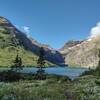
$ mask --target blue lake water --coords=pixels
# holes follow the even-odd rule
[[[83,72],[89,69],[82,68],[78,68],[64,67],[54,67],[52,68],[44,68],[45,72],[49,74],[54,74],[58,75],[67,76],[71,78],[71,79],[75,79],[76,78]],[[29,73],[36,73],[38,69],[39,68],[25,68],[20,72]],[[2,70],[6,70],[9,68],[0,68],[1,72]]]

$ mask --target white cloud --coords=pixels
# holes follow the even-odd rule
[[[30,32],[30,28],[26,26],[23,26],[23,29],[25,33],[29,34]]]
[[[26,26],[24,26],[22,27],[27,36],[30,37],[30,27]]]
[[[90,36],[89,38],[92,38],[97,36],[100,35],[100,22],[99,22],[96,24],[97,25],[92,28],[91,27]]]

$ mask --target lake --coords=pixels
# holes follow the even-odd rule
[[[50,74],[54,74],[58,75],[67,76],[71,78],[71,79],[75,79],[76,78],[83,72],[89,69],[82,68],[78,68],[64,67],[51,67],[53,68],[49,67],[51,68],[42,68],[44,69],[46,73]],[[29,73],[36,73],[38,69],[39,68],[22,68],[24,69],[20,72]],[[6,70],[9,68],[0,68],[0,71]]]
[[[61,75],[70,77],[72,79],[76,78],[83,72],[87,70],[88,69],[82,68],[78,68],[64,67],[56,67],[52,68],[44,68],[46,73],[51,74]],[[24,67],[23,72],[34,73],[39,69],[37,68],[25,68]]]

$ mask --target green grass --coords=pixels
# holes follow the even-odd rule
[[[17,48],[13,47],[14,46],[10,46],[2,49],[0,49],[0,66],[4,67],[2,66],[8,66],[8,67],[12,65],[14,60],[15,60],[15,58],[17,54]],[[32,66],[36,65],[37,56],[34,54],[30,52],[24,50],[23,48],[19,47],[19,52],[18,50],[19,55],[22,59],[24,65],[27,66]]]
[[[4,83],[6,82],[0,82],[0,100],[69,100],[70,97],[73,100],[100,100],[100,78],[98,76],[92,75],[87,75],[79,77],[76,79],[72,81],[67,77],[66,76],[48,75],[47,76],[46,80],[34,80],[34,76],[30,75],[27,78],[27,75],[25,75],[26,78],[17,82],[10,82]]]
[[[35,54],[25,49],[24,48],[24,47],[19,44],[20,45],[16,47],[15,45],[15,41],[14,43],[15,39],[16,41],[20,41],[15,37],[14,36],[14,35],[9,33],[8,31],[3,28],[0,28],[0,66],[3,67],[8,67],[12,65],[14,60],[15,60],[15,58],[17,54],[17,49],[18,51],[18,53],[21,58],[22,58],[22,63],[23,61],[24,66],[31,66],[29,67],[37,66],[37,62],[38,56]],[[55,65],[49,62],[47,60],[45,64],[46,67],[50,66],[54,66]]]
[[[0,100],[66,100],[65,90],[64,85],[70,82],[70,80],[69,79],[65,81],[66,80],[62,80],[62,78],[65,79],[63,78],[67,79],[64,77],[63,77],[52,75],[48,75],[48,78],[45,80],[20,80],[19,82],[15,82],[9,83],[0,82]]]
[[[97,86],[96,81],[100,81],[100,78],[99,78],[95,76],[90,75],[86,75],[86,76],[81,77],[75,80],[72,84],[69,89],[70,90],[73,92],[73,96],[75,100],[100,100],[100,85],[98,85]]]
[[[27,51],[21,47],[15,48],[17,47],[11,46],[7,47],[6,47],[2,49],[1,47],[0,52],[0,66],[3,67],[10,67],[13,63],[17,54],[17,50],[18,48],[18,52],[19,56],[23,59],[22,60],[24,66],[28,66],[32,67],[37,66],[37,62],[38,56],[33,53],[29,51]],[[48,67],[48,66],[52,66],[55,65],[49,62],[47,60],[45,66]]]

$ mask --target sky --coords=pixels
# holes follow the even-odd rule
[[[72,40],[82,40],[87,38],[96,36],[96,35],[100,34],[100,0],[0,0],[0,16],[2,16],[10,20],[16,27],[22,31],[23,31],[29,36],[27,37],[31,37],[41,43],[50,45],[52,47],[58,49],[62,47],[67,41]]]

